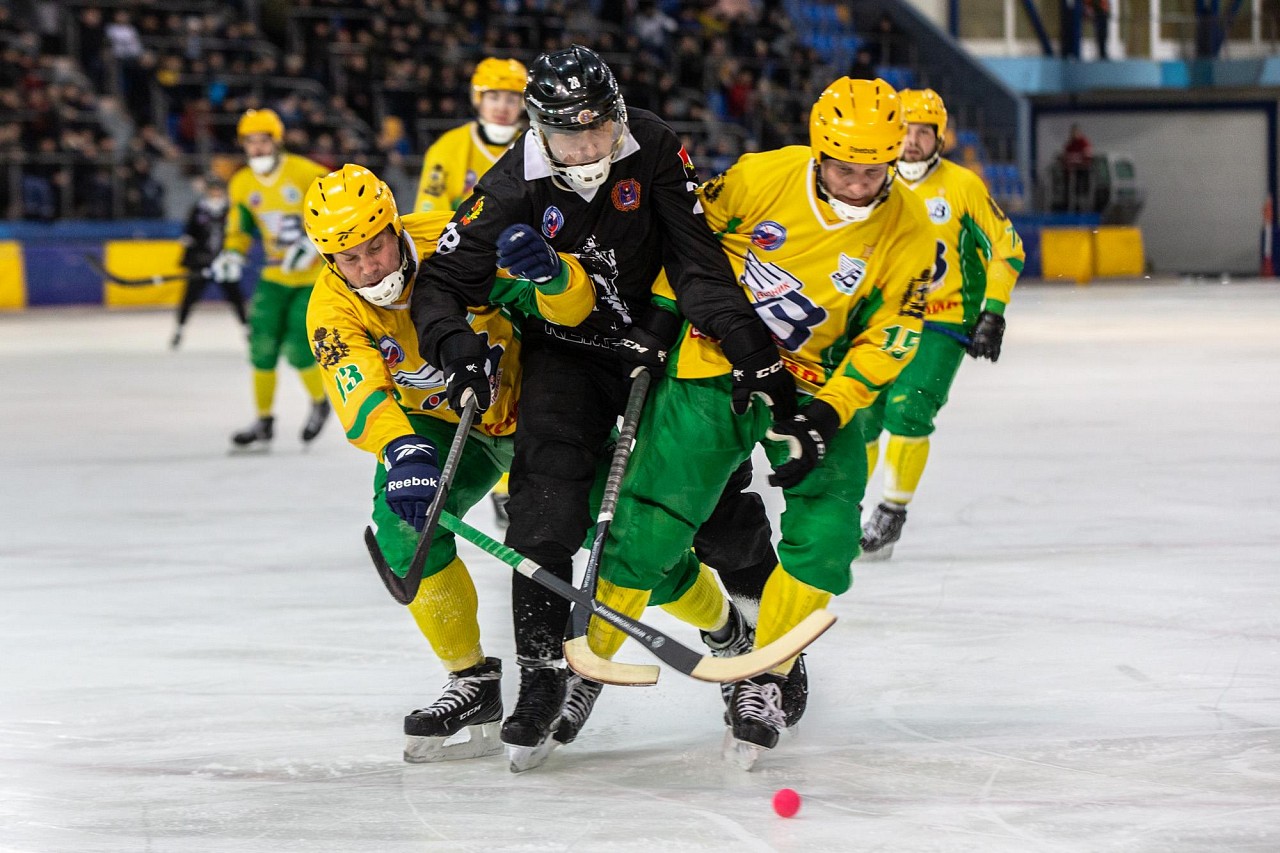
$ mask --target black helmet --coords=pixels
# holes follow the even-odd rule
[[[594,51],[578,44],[566,49],[540,55],[530,67],[525,95],[526,108],[532,123],[551,128],[579,129],[606,118],[626,122],[625,107],[612,71]]]

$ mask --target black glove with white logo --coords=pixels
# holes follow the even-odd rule
[[[769,439],[788,442],[789,447],[789,460],[775,467],[768,480],[771,485],[783,488],[790,488],[798,485],[825,457],[827,445],[840,428],[839,416],[832,406],[815,398],[808,406],[788,420],[775,422],[765,435]]]
[[[546,284],[560,274],[562,261],[555,251],[534,228],[526,224],[514,224],[502,231],[496,245],[498,266],[509,270],[516,277],[527,279],[537,284]]]
[[[384,498],[388,506],[397,516],[421,533],[423,529],[429,508],[439,488],[441,470],[437,463],[437,448],[427,439],[413,433],[394,439],[384,449],[387,478]]]
[[[993,362],[997,362],[1001,351],[1002,339],[1006,326],[1006,322],[1003,316],[983,310],[980,314],[970,338],[971,342],[967,348],[968,355],[975,358],[986,358]]]
[[[750,411],[752,400],[756,397],[762,398],[771,409],[775,423],[791,418],[797,411],[795,382],[781,359],[777,346],[770,335],[760,326],[737,330],[721,342],[721,349],[732,365],[733,392],[732,405],[735,414],[744,415]]]
[[[489,351],[484,338],[472,332],[457,332],[446,337],[439,347],[446,385],[446,394],[451,408],[457,413],[461,414],[469,397],[474,396],[478,414],[486,411],[492,401]]]
[[[674,345],[681,330],[683,321],[678,315],[652,306],[645,317],[636,321],[618,341],[615,349],[629,376],[634,378],[641,369],[647,369],[655,378],[664,374],[669,353]]]

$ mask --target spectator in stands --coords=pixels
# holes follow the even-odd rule
[[[1111,15],[1110,0],[1086,0],[1086,11],[1092,20],[1098,52],[1098,60],[1109,60],[1108,49],[1109,26]]]
[[[1086,168],[1092,163],[1092,151],[1090,142],[1083,132],[1079,124],[1072,124],[1069,138],[1062,152],[1063,163],[1069,168]]]
[[[1078,124],[1072,124],[1069,138],[1059,158],[1063,169],[1066,198],[1066,209],[1070,211],[1092,211],[1094,207],[1094,196],[1092,176],[1092,145]]]
[[[856,52],[848,74],[851,79],[874,79],[878,78],[871,50],[866,47],[860,47]]]
[[[647,57],[661,64],[665,64],[670,58],[670,38],[679,30],[675,20],[663,12],[653,0],[642,0],[632,23],[633,30],[639,40],[642,52]]]

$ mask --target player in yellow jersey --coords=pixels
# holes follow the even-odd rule
[[[786,506],[781,522],[780,564],[765,583],[756,630],[756,647],[772,642],[851,585],[850,563],[859,555],[859,535],[846,524],[864,494],[866,471],[861,414],[912,358],[922,329],[925,292],[934,256],[932,229],[921,200],[894,184],[894,168],[906,130],[895,91],[884,82],[843,78],[828,86],[811,110],[810,144],[745,156],[698,191],[708,224],[718,235],[740,284],[773,336],[798,391],[787,400],[771,399],[773,412],[734,382],[742,371],[731,367],[718,343],[690,326],[670,356],[667,381],[655,385],[642,423],[602,562],[599,600],[629,614],[639,614],[689,544],[698,525],[708,517],[730,474],[762,442],[774,470],[769,482],[782,488]],[[777,670],[737,684],[729,702],[727,751],[749,766],[760,749],[773,748],[785,723],[782,690],[794,660]],[[623,636],[604,622],[593,620],[587,639],[598,656],[611,657]]]
[[[909,128],[897,179],[924,201],[935,230],[936,262],[926,307],[926,321],[917,356],[872,407],[867,425],[868,476],[876,465],[881,429],[890,433],[886,447],[883,498],[863,527],[863,560],[890,558],[906,519],[906,511],[925,468],[936,416],[945,403],[965,352],[976,358],[998,359],[1005,325],[1004,311],[1024,261],[1024,249],[1013,226],[974,172],[940,157],[946,140],[947,115],[944,103],[933,90],[905,90],[900,94]]]
[[[527,68],[519,60],[489,57],[478,64],[471,80],[472,103],[477,112],[477,119],[444,133],[426,152],[414,209],[418,211],[453,211],[470,195],[476,183],[507,150],[523,128],[525,121],[523,96],[527,75]],[[509,500],[508,478],[505,472],[493,490],[492,498],[498,523],[505,527],[509,522],[506,506]]]
[[[325,387],[351,443],[379,458],[374,478],[373,516],[378,543],[393,569],[404,577],[439,481],[441,448],[449,448],[459,419],[446,400],[446,375],[458,366],[438,368],[423,361],[407,306],[418,267],[435,253],[438,238],[453,214],[449,211],[399,216],[388,186],[365,168],[349,164],[313,182],[303,204],[306,232],[327,263],[317,282],[306,317]],[[502,711],[499,659],[484,656],[480,640],[475,586],[457,553],[453,534],[437,528],[417,597],[408,608],[450,676],[444,694],[434,703],[405,717],[406,761],[427,762],[492,754],[502,749],[497,737]],[[444,509],[460,517],[485,494],[510,463],[520,374],[519,344],[505,311],[491,306],[470,313],[471,328],[484,339],[495,380],[492,403],[469,434]],[[594,289],[576,259],[564,255],[561,275],[539,286],[498,273],[493,299],[516,310],[575,326],[594,306]],[[446,747],[444,740],[468,728],[470,740]]]
[[[229,206],[222,250],[210,267],[215,282],[240,281],[247,253],[255,238],[261,241],[266,261],[249,308],[249,339],[257,417],[251,425],[232,436],[236,448],[257,449],[268,447],[274,432],[273,408],[276,385],[276,367],[281,355],[297,370],[313,403],[300,437],[307,444],[318,436],[331,410],[307,338],[305,324],[307,303],[322,262],[304,232],[302,209],[303,195],[314,179],[327,171],[322,165],[283,150],[284,125],[276,113],[270,109],[250,110],[238,121],[237,136],[249,162],[232,176],[228,186]]]

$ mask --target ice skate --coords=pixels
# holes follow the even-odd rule
[[[440,697],[430,706],[414,711],[403,720],[406,739],[404,761],[412,763],[426,763],[473,758],[497,754],[502,748],[499,732],[503,709],[501,695],[501,660],[490,657],[478,665],[449,674],[449,681]],[[466,740],[455,737],[466,732]]]
[[[317,437],[323,428],[329,416],[331,408],[327,398],[314,403],[300,436],[304,444],[310,443]]]
[[[807,707],[808,689],[808,679],[805,655],[801,654],[797,659],[790,672],[781,687],[781,706],[783,711],[788,732],[795,734],[797,726]]]
[[[251,425],[233,435],[232,440],[234,449],[244,451],[255,451],[268,449],[273,438],[273,431],[274,419],[272,415],[259,418]]]
[[[176,327],[170,342],[170,348],[175,350],[178,349],[181,343],[184,330],[182,324]]]
[[[494,510],[496,523],[498,527],[504,529],[508,527],[510,523],[510,518],[507,507],[510,500],[510,493],[494,491],[490,495]]]
[[[863,551],[861,559],[866,562],[887,560],[892,556],[894,545],[900,538],[907,514],[905,506],[882,502],[877,506],[862,532],[861,546]]]
[[[502,724],[501,737],[513,773],[523,772],[541,765],[559,742],[550,736],[560,718],[560,713],[565,700],[567,675],[566,670],[553,661],[520,659],[521,679],[519,695],[514,711]]]
[[[773,673],[765,673],[736,684],[728,711],[729,723],[722,750],[723,757],[745,770],[751,770],[762,753],[774,747],[786,722],[781,705],[781,685],[785,679]]]
[[[754,629],[749,626],[740,611],[734,603],[730,602],[728,619],[725,626],[715,632],[700,631],[703,642],[714,657],[732,657],[752,652],[754,644]],[[720,689],[727,709],[734,687],[734,683],[722,683]]]
[[[585,724],[603,687],[601,683],[573,674],[568,677],[565,701],[561,710],[560,720],[554,731],[554,740],[561,744],[569,744],[576,738]]]

